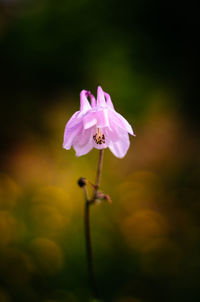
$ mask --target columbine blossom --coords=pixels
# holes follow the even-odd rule
[[[97,90],[97,101],[95,98],[89,91],[82,90],[80,94],[80,110],[74,113],[73,115],[67,123],[65,129],[63,147],[68,150],[73,146],[76,152],[76,156],[80,156],[86,154],[93,148],[100,149],[104,149],[108,147],[116,157],[121,158],[125,156],[130,145],[129,136],[128,134],[134,135],[131,125],[120,114],[116,112],[113,105],[109,94],[103,91],[100,85]],[[89,104],[88,97],[91,99]]]

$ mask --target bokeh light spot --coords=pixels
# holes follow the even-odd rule
[[[29,247],[32,258],[35,265],[36,272],[47,274],[53,274],[57,272],[62,268],[63,262],[63,254],[61,249],[54,241],[44,238],[37,238],[32,240]]]

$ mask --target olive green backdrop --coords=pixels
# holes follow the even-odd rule
[[[0,0],[0,102],[0,133],[1,137],[0,160],[0,302],[64,302],[89,301],[90,292],[87,276],[83,222],[84,201],[81,189],[76,184],[78,177],[83,176],[93,181],[95,177],[98,154],[97,149],[78,159],[73,150],[67,151],[61,148],[65,124],[72,114],[79,109],[79,94],[82,89],[90,90],[95,95],[98,84],[110,94],[115,107],[131,124],[136,134],[135,138],[131,137],[130,149],[124,159],[117,159],[107,149],[105,154],[101,188],[112,197],[113,204],[102,203],[93,207],[91,221],[95,271],[98,285],[103,301],[124,302],[170,302],[199,301],[200,248],[199,157],[198,132],[199,134],[197,50],[198,11],[193,0],[186,4],[176,1],[106,1],[78,0],[74,1],[32,0]]]

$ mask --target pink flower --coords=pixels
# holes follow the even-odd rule
[[[109,148],[116,157],[121,158],[125,156],[130,145],[129,137],[128,133],[134,135],[131,125],[120,114],[116,112],[113,105],[109,94],[103,91],[100,85],[97,90],[97,102],[94,96],[88,91],[82,90],[80,94],[80,110],[74,113],[66,125],[64,133],[64,137],[63,148],[69,150],[73,146],[76,152],[76,156],[80,156],[86,154],[93,148],[100,149]],[[89,96],[91,104],[87,101]]]

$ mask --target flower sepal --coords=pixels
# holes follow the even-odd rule
[[[103,200],[109,203],[110,204],[112,204],[112,201],[109,195],[102,192],[97,192],[96,196],[96,200],[100,201],[101,202]]]

